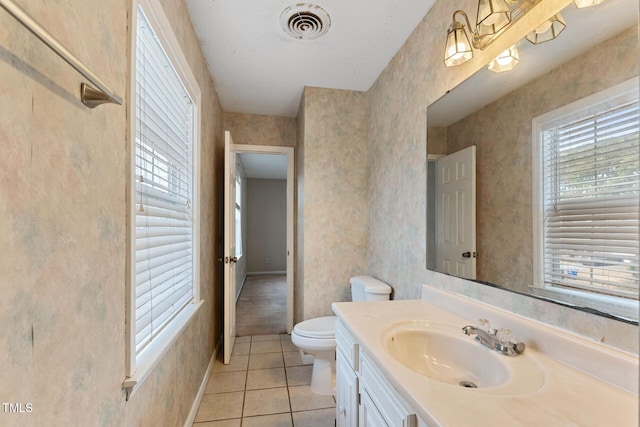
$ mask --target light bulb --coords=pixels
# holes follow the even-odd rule
[[[509,49],[507,49],[499,55],[496,59],[499,65],[503,66],[507,65],[513,61],[513,57],[510,56],[510,52]]]
[[[492,71],[498,73],[511,70],[516,67],[519,61],[519,55],[515,45],[509,48],[501,53],[493,60],[489,64],[488,68]]]
[[[449,48],[448,54],[447,56],[454,60],[460,59],[464,54],[465,48],[466,48],[464,44],[458,42],[457,46],[454,45]]]

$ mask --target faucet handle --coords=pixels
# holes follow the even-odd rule
[[[516,336],[514,332],[507,328],[502,328],[497,331],[496,336],[498,339],[500,344],[504,346],[511,344],[515,344],[518,342]]]
[[[510,356],[514,356],[521,353],[525,351],[525,343],[519,342],[514,332],[507,328],[502,328],[496,332],[496,336],[499,342],[499,346],[502,352]]]
[[[477,322],[476,329],[481,330],[488,333],[492,335],[495,335],[496,331],[493,327],[490,321],[486,319],[479,319]]]

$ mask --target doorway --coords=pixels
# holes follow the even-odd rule
[[[236,336],[292,332],[293,323],[293,147],[235,145],[237,186],[241,194],[238,198],[240,216],[236,229],[242,242],[241,255],[236,265]]]

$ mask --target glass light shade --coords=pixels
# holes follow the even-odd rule
[[[506,0],[478,0],[477,20],[476,18],[477,31],[479,35],[488,35],[496,33],[507,25],[511,19],[511,13]]]
[[[579,8],[584,8],[594,6],[599,4],[603,2],[605,0],[575,0],[576,7]]]
[[[504,51],[493,60],[489,63],[488,68],[492,71],[498,73],[502,72],[509,71],[515,68],[519,62],[519,56],[518,51],[515,45]]]
[[[444,59],[445,65],[448,67],[459,65],[467,61],[473,57],[473,52],[465,29],[463,25],[456,21],[454,21],[448,29],[447,36]]]
[[[561,14],[558,13],[544,23],[528,34],[526,37],[528,41],[534,44],[540,44],[557,38],[562,31],[566,28],[566,24]]]

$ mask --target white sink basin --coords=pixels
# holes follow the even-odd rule
[[[425,322],[407,322],[392,326],[384,333],[383,344],[390,355],[401,364],[410,369],[433,380],[459,386],[484,389],[498,387],[511,382],[513,371],[508,366],[509,362],[522,366],[524,355],[509,357],[498,353],[482,345],[469,336],[464,335],[459,328]],[[539,369],[531,373],[530,364],[526,364],[524,375],[538,377]]]

